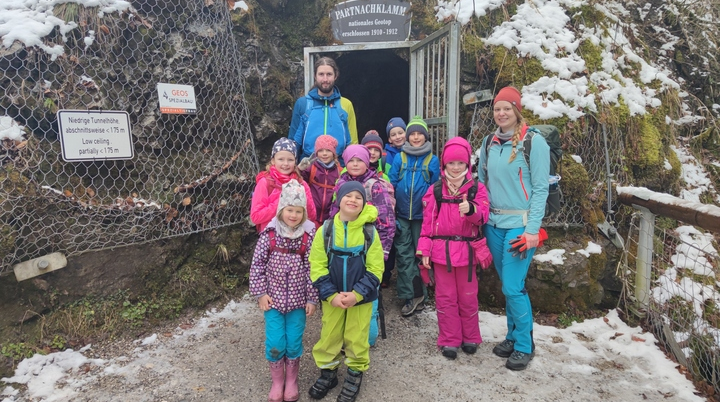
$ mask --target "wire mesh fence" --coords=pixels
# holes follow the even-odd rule
[[[607,205],[606,192],[608,175],[615,184],[627,184],[627,175],[624,159],[625,150],[622,134],[618,128],[603,127],[591,117],[587,117],[574,123],[581,128],[580,135],[570,135],[564,133],[564,128],[560,127],[561,138],[563,142],[564,158],[571,158],[586,173],[590,186],[589,190],[575,191],[565,191],[562,200],[561,211],[545,217],[544,226],[578,227],[587,224],[582,214],[583,209],[581,203],[585,197],[595,200],[602,199]],[[479,150],[482,146],[483,138],[497,130],[494,122],[492,106],[488,104],[484,105],[476,104],[471,122],[468,138],[473,150]],[[561,191],[570,185],[577,186],[580,181],[569,182],[560,180],[560,187]],[[563,163],[558,165],[558,174],[563,177]],[[476,160],[473,165],[478,165]]]
[[[720,286],[717,279],[720,268],[720,259],[712,234],[703,232],[691,226],[680,226],[675,229],[670,229],[648,226],[648,221],[642,222],[642,213],[634,213],[630,220],[630,229],[625,242],[624,254],[617,272],[624,285],[623,306],[631,313],[638,313],[666,350],[679,363],[686,367],[696,381],[706,382],[716,393],[720,391]],[[648,262],[649,269],[642,267]]]
[[[70,3],[55,4],[51,14],[67,22],[72,29],[58,27],[42,39],[46,46],[0,48],[0,251],[0,276],[15,263],[58,251],[70,256],[91,250],[105,249],[191,233],[243,222],[258,167],[245,100],[240,55],[231,31],[232,24],[227,3],[201,0],[186,0],[177,2],[139,2],[121,12],[105,13],[99,8]],[[64,162],[58,130],[57,110],[110,111],[128,112],[134,158],[123,160],[99,157],[87,161]],[[195,114],[160,113],[157,83],[184,84],[194,87],[197,108]],[[51,54],[42,49],[59,45],[65,52]]]

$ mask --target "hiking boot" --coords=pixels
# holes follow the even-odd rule
[[[498,356],[505,358],[509,358],[514,350],[514,344],[515,342],[511,340],[505,339],[504,341],[497,345],[493,349],[493,353]]]
[[[471,355],[476,353],[478,348],[478,344],[476,343],[463,343],[461,347],[463,352]]]
[[[337,369],[333,370],[327,369],[321,369],[321,375],[312,386],[309,391],[309,395],[314,399],[321,399],[325,397],[330,389],[334,388],[338,384],[337,373]]]
[[[456,359],[457,355],[458,348],[456,347],[443,346],[442,348],[441,346],[441,351],[442,355],[451,360],[452,360]]]
[[[411,316],[417,309],[418,311],[418,306],[422,304],[421,310],[425,308],[423,303],[424,299],[424,296],[420,296],[422,297],[418,297],[411,299],[407,299],[405,304],[401,310],[401,315],[405,317]]]
[[[527,354],[516,350],[515,349],[507,360],[506,365],[507,368],[515,371],[524,370],[527,366],[534,356],[534,352]]]
[[[418,312],[423,311],[425,307],[425,305],[424,301],[422,301],[416,306],[415,311]]]
[[[348,368],[344,383],[341,391],[337,398],[336,402],[354,402],[359,392],[362,381],[363,373]]]

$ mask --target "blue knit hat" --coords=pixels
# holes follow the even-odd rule
[[[406,130],[406,124],[402,118],[398,117],[392,117],[387,124],[386,129],[386,133],[389,139],[390,132],[393,128],[397,127],[401,127],[404,130]]]
[[[358,181],[348,181],[343,183],[338,190],[337,196],[337,200],[338,206],[344,196],[353,191],[358,191],[362,195],[363,203],[363,208],[367,202],[365,190],[363,184]]]

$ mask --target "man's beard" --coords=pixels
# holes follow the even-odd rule
[[[316,82],[316,86],[320,92],[327,94],[333,93],[334,83],[335,82],[326,84],[324,86]]]

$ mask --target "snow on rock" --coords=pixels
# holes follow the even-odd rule
[[[648,108],[655,108],[662,105],[658,95],[666,89],[680,89],[679,83],[671,78],[670,70],[651,64],[640,56],[645,49],[635,50],[627,34],[640,36],[635,25],[622,22],[630,14],[623,4],[616,2],[596,2],[568,0],[538,0],[518,5],[516,14],[507,21],[496,27],[485,41],[489,45],[502,46],[515,51],[519,57],[535,57],[550,74],[520,89],[523,95],[523,107],[531,111],[543,120],[567,116],[574,121],[588,112],[598,112],[598,103],[619,105],[622,101],[628,108],[631,115],[644,115]],[[465,25],[473,16],[482,17],[488,12],[499,7],[503,3],[495,0],[461,0],[457,1],[438,1],[436,16],[440,22],[452,17]],[[576,9],[582,6],[593,7],[607,17],[612,26],[577,24],[572,31],[569,27],[570,18],[567,10]],[[576,52],[583,41],[587,41],[600,48],[602,60],[600,70],[588,72],[584,59]],[[673,52],[673,44],[679,40],[668,32],[663,33],[666,44],[662,50],[669,54]],[[692,112],[688,110],[682,118],[692,122]],[[597,94],[592,93],[590,86],[604,89]],[[657,89],[648,86],[658,82]]]
[[[25,135],[24,127],[20,125],[16,122],[10,117],[6,116],[0,116],[0,140],[6,139],[19,141],[23,139],[24,133]]]
[[[680,197],[687,200],[699,203],[701,195],[708,192],[716,195],[716,200],[720,203],[720,195],[718,195],[702,164],[684,148],[678,148],[673,145],[669,146],[676,154],[681,163],[682,173],[682,177],[687,187],[681,191]]]
[[[564,261],[566,258],[564,255],[567,250],[561,249],[553,249],[544,254],[534,254],[533,259],[539,262],[549,262],[554,265],[564,265]]]
[[[235,10],[239,9],[243,11],[247,11],[250,9],[245,1],[236,1],[234,5],[233,10]]]
[[[51,55],[52,61],[65,52],[62,45],[48,45],[42,39],[49,34],[57,27],[64,40],[66,40],[65,34],[79,26],[74,22],[67,22],[53,15],[53,8],[57,5],[65,3],[74,3],[89,7],[99,7],[98,16],[102,17],[107,13],[122,12],[131,8],[131,2],[122,0],[2,0],[0,4],[0,35],[3,47],[10,48],[16,40],[26,47],[36,46]],[[86,47],[91,45],[94,39],[92,35],[83,39]]]
[[[589,241],[587,247],[584,249],[576,250],[575,252],[579,254],[583,255],[586,257],[590,257],[590,254],[601,254],[602,252],[602,247],[598,244],[595,243],[591,241]]]

